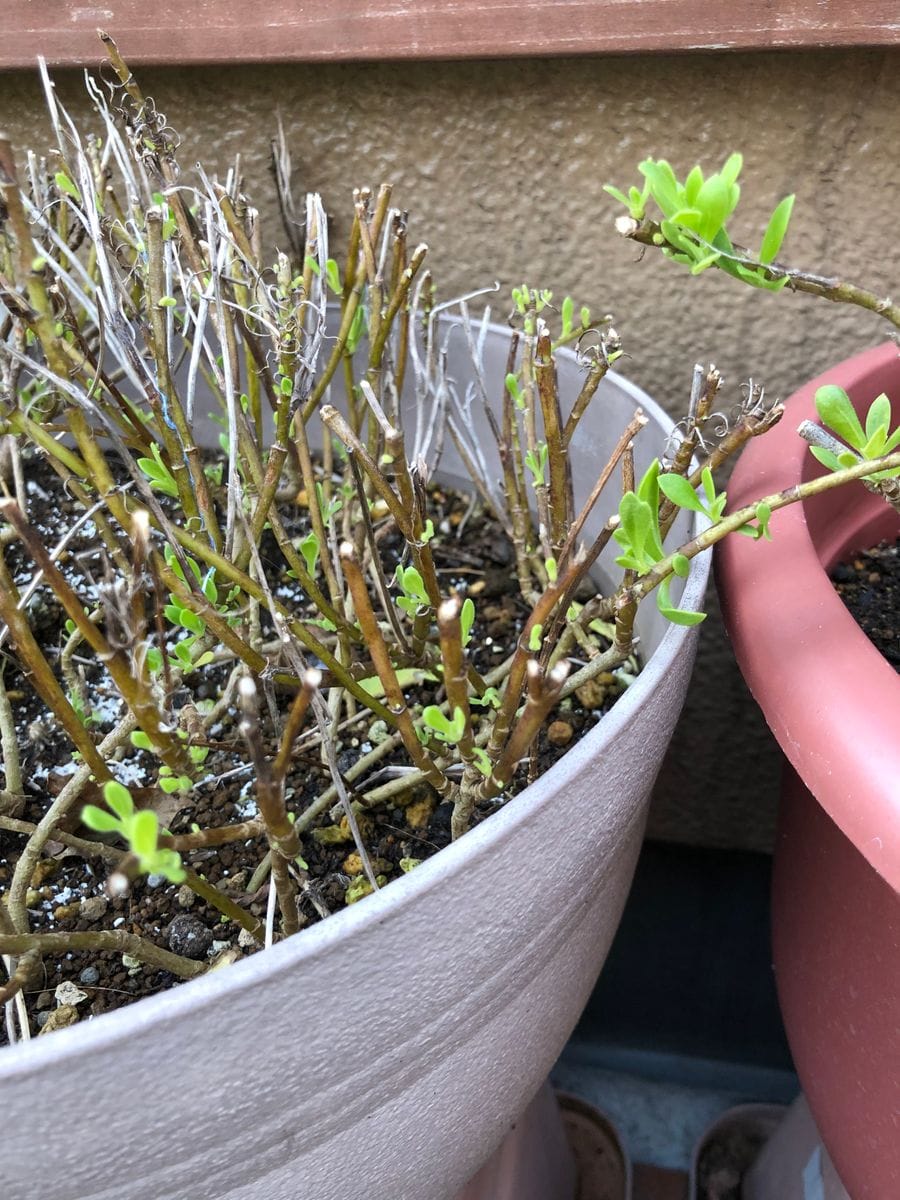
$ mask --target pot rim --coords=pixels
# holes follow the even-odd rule
[[[753,543],[743,538],[726,538],[718,549],[716,566],[726,627],[745,680],[789,762],[830,817],[885,880],[900,891],[900,755],[900,677],[863,632],[830,583],[827,572],[843,552],[866,547],[852,540],[883,524],[884,502],[859,488],[840,515],[826,527],[814,520],[809,502],[790,506],[773,514],[773,541]],[[900,385],[900,359],[896,345],[888,343],[850,358],[810,381],[787,401],[785,415],[777,427],[745,448],[728,488],[731,509],[821,473],[795,429],[803,419],[816,419],[814,395],[820,385],[835,384],[869,402],[881,389],[892,368]]]
[[[0,1083],[55,1064],[70,1063],[127,1039],[136,1030],[159,1026],[202,1008],[209,999],[253,987],[258,982],[327,954],[341,939],[364,935],[384,922],[390,913],[406,908],[473,860],[489,854],[511,836],[516,827],[553,800],[589,760],[601,757],[618,732],[632,721],[649,693],[664,679],[683,642],[697,629],[670,624],[644,668],[608,713],[553,767],[478,826],[391,884],[292,937],[230,965],[226,970],[214,971],[180,983],[176,987],[57,1032],[52,1038],[7,1046],[0,1050]],[[648,416],[650,424],[666,435],[675,427],[673,421],[663,409],[638,386],[612,370],[606,376]],[[680,603],[697,609],[702,603],[711,563],[711,552],[707,551],[693,558]],[[692,513],[692,534],[705,524],[705,518]],[[488,328],[508,336],[509,328],[491,322]],[[576,358],[573,350],[562,347],[559,355]]]

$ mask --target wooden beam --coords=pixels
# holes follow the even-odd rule
[[[39,54],[56,66],[92,65],[101,57],[95,35],[97,26],[109,30],[128,61],[137,64],[420,59],[766,49],[835,46],[887,46],[900,44],[900,7],[895,0],[0,0],[0,68],[31,67]]]

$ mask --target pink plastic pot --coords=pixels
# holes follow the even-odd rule
[[[900,677],[868,640],[833,589],[826,572],[846,555],[900,533],[898,515],[861,486],[851,485],[774,514],[771,544],[733,536],[720,546],[717,570],[726,623],[742,672],[789,762],[783,791],[773,890],[773,943],[778,990],[790,1044],[813,1115],[843,1182],[855,1200],[884,1200],[900,1193]],[[882,391],[900,400],[900,357],[891,345],[860,354],[814,380],[791,398],[780,426],[745,450],[728,491],[733,507],[822,473],[795,430],[803,419],[814,417],[814,391],[825,382],[843,386],[861,411]]]

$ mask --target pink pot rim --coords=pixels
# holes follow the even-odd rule
[[[884,504],[860,487],[841,489],[841,507],[824,513],[823,498],[777,511],[772,518],[773,542],[755,543],[744,537],[732,536],[718,546],[716,566],[727,630],[746,681],[787,758],[823,808],[869,862],[897,890],[900,885],[900,677],[866,637],[832,587],[826,571],[846,550],[861,549],[900,527]],[[814,379],[791,397],[780,425],[745,449],[728,489],[730,510],[822,472],[795,431],[802,420],[815,417],[814,393],[824,383],[838,384],[865,405],[896,375],[895,404],[900,398],[900,359],[896,345],[887,344],[853,357]]]

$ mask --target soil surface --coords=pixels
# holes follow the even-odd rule
[[[135,878],[126,895],[111,896],[106,886],[111,864],[56,842],[49,842],[33,876],[27,899],[31,931],[86,931],[122,928],[192,958],[240,957],[257,949],[246,933],[187,889],[155,876]],[[435,520],[434,559],[444,582],[475,598],[477,619],[470,649],[476,668],[483,673],[510,654],[528,613],[513,580],[512,550],[499,526],[463,495],[431,489],[429,511]],[[189,796],[166,797],[156,788],[153,756],[127,745],[110,767],[130,789],[136,804],[155,808],[161,825],[177,835],[255,818],[254,781],[232,707],[208,732],[209,755]],[[32,1033],[96,1015],[173,986],[179,979],[112,952],[71,953],[43,959],[40,978],[24,994]],[[27,802],[14,818],[35,825],[74,769],[70,745],[24,678],[8,641],[0,651],[20,749]],[[449,844],[451,807],[422,786],[360,816],[360,825],[375,871],[387,883]],[[362,870],[346,820],[332,808],[302,840],[310,880],[300,902],[301,924],[312,924],[347,904],[348,885]],[[521,767],[505,799],[526,786],[529,770],[544,771],[601,718],[627,684],[612,676],[563,702],[540,737],[535,762]],[[263,837],[183,853],[184,862],[257,916],[265,916],[269,882],[249,887],[266,849]],[[28,462],[29,517],[48,547],[53,547],[82,512],[42,459]],[[108,569],[95,526],[88,520],[74,535],[59,563],[87,606],[98,603]],[[95,743],[114,727],[125,709],[91,654],[75,655]],[[332,782],[317,747],[304,751],[302,734],[285,784],[289,811],[300,813]],[[50,590],[40,587],[28,607],[32,628],[54,667],[66,638],[62,610]],[[388,733],[368,719],[342,731],[337,765],[344,771]],[[8,888],[25,835],[0,827],[0,896]],[[217,699],[234,664],[205,667],[201,686],[192,683],[193,699]],[[4,548],[7,565],[19,589],[25,589],[35,570],[17,541]],[[302,536],[308,527],[302,502],[280,508],[291,535]],[[74,814],[64,827],[68,834],[99,840]],[[308,603],[288,578],[283,580],[277,594]],[[382,776],[407,761],[397,754],[379,765]],[[500,802],[482,803],[472,823],[485,819]],[[285,711],[293,696],[274,692],[275,703]],[[262,543],[262,558],[268,567],[277,559]],[[359,786],[374,787],[377,768]],[[83,800],[103,803],[98,788]],[[8,1038],[5,1022],[0,1018],[0,1045]],[[112,846],[122,847],[112,834],[103,836]],[[425,703],[435,699],[434,684]]]
[[[874,548],[855,556],[851,561],[837,565],[832,571],[831,578],[839,595],[865,633],[884,657],[896,670],[900,671],[900,538],[893,542],[883,542]]]
[[[697,1200],[741,1200],[743,1178],[752,1165],[767,1140],[767,1135],[756,1129],[737,1125],[720,1130],[710,1137],[700,1155],[697,1172],[698,1186]]]

